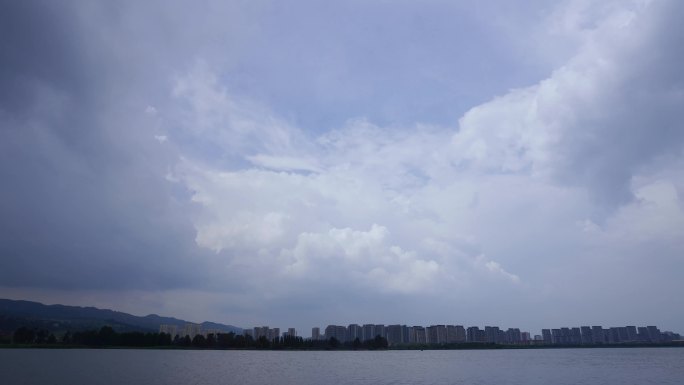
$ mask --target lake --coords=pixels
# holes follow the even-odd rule
[[[0,383],[9,385],[30,384],[98,385],[141,384],[149,385],[224,384],[256,385],[271,384],[468,384],[478,385],[499,384],[543,385],[584,384],[684,384],[684,348],[605,348],[596,349],[473,350],[421,351],[238,351],[91,349],[0,349]]]

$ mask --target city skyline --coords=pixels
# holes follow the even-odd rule
[[[340,325],[327,325],[322,335],[320,326],[311,328],[311,334],[308,338],[297,332],[295,328],[289,328],[281,334],[280,328],[265,326],[243,329],[243,335],[256,340],[263,338],[270,341],[282,338],[293,337],[315,340],[327,340],[334,339],[341,343],[370,341],[377,337],[386,339],[389,346],[408,345],[439,345],[465,343],[482,343],[512,345],[591,345],[649,343],[653,344],[684,341],[679,333],[668,331],[662,331],[656,326],[626,326],[605,328],[601,325],[542,329],[540,334],[535,334],[515,328],[504,329],[497,326],[486,326],[482,329],[478,326],[448,325],[410,326],[399,324],[386,325],[382,324],[349,324],[348,326]],[[227,333],[216,329],[202,329],[200,325],[188,323],[181,328],[176,325],[161,325],[158,332],[169,334],[172,338],[188,336],[192,339],[199,334],[207,338],[209,334]]]
[[[683,1],[612,0],[597,2],[582,0],[344,1],[206,0],[62,0],[0,1],[0,284],[3,297],[119,310],[133,314],[170,314],[194,322],[213,320],[233,325],[282,325],[300,330],[359,321],[435,325],[452,319],[464,325],[515,325],[523,330],[540,330],[550,325],[657,325],[665,330],[684,331],[684,311],[677,294],[684,292],[684,104]]]

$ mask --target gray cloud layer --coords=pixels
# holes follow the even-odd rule
[[[4,5],[2,28],[3,46],[7,58],[0,73],[2,86],[2,171],[5,181],[2,191],[3,233],[2,252],[6,265],[0,278],[5,284],[54,287],[102,287],[155,286],[185,281],[184,274],[166,262],[167,258],[176,261],[194,247],[184,202],[174,202],[174,191],[163,178],[172,155],[160,150],[149,133],[148,122],[132,113],[147,90],[132,83],[145,74],[137,69],[141,65],[122,61],[125,52],[112,52],[107,40],[112,38],[99,30],[91,30],[77,8],[27,2],[12,2]]]
[[[653,323],[677,329],[683,314],[671,304],[682,285],[675,272],[682,270],[684,170],[682,116],[684,85],[679,67],[684,32],[676,17],[684,11],[678,2],[611,2],[598,6],[570,0],[552,9],[514,7],[495,2],[479,6],[433,4],[417,9],[414,4],[345,3],[330,11],[302,2],[287,8],[267,2],[139,3],[69,3],[5,2],[0,13],[0,174],[4,183],[0,191],[0,285],[9,293],[63,302],[88,300],[133,311],[155,311],[241,323],[288,323],[302,328],[325,322],[455,322],[530,327],[587,324]]]

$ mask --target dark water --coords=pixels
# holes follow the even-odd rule
[[[527,384],[568,384],[684,384],[684,348],[633,348],[629,349],[568,349],[452,351],[312,352],[140,350],[38,350],[0,349],[0,383],[8,385],[23,384],[87,384],[91,385],[148,384],[303,384]]]

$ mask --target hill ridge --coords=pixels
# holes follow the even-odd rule
[[[0,299],[0,331],[9,332],[14,330],[18,325],[44,328],[51,331],[92,329],[107,325],[121,331],[148,331],[157,332],[161,324],[182,325],[190,322],[178,318],[151,314],[144,316],[138,316],[112,309],[102,309],[92,306],[77,306],[57,304],[48,305],[39,302],[24,300]],[[243,328],[210,321],[203,321],[200,325],[211,325],[211,328],[223,331],[241,333]]]

